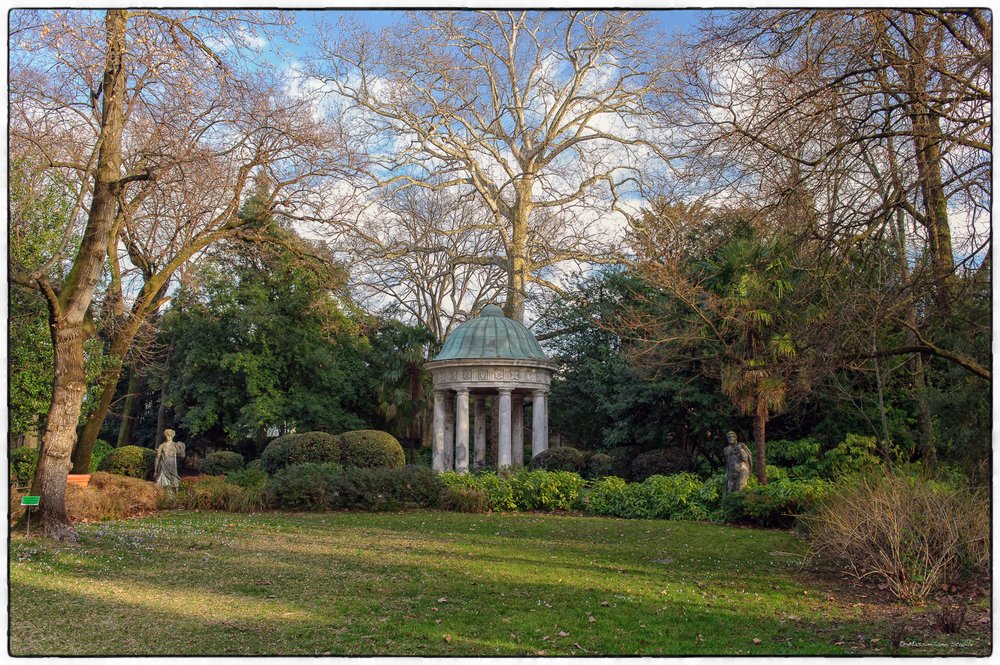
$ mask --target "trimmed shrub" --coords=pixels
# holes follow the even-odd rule
[[[247,470],[263,471],[261,460],[259,458],[247,462],[244,468]]]
[[[814,509],[829,490],[831,484],[822,480],[781,480],[762,485],[757,484],[753,478],[743,491],[723,495],[722,509],[726,518],[731,521],[757,524],[761,526],[787,528],[795,523],[796,518]]]
[[[990,566],[990,504],[988,494],[913,477],[893,476],[858,477],[834,488],[816,513],[803,520],[814,554],[840,562],[856,578],[874,578],[887,585],[890,591],[899,598],[920,600],[942,584],[951,584],[967,577],[988,577]]]
[[[11,477],[11,482],[19,486],[28,486],[32,483],[38,460],[38,452],[35,448],[22,447],[9,451],[9,469]]]
[[[439,504],[441,509],[469,513],[486,513],[489,509],[489,503],[485,492],[477,488],[456,485],[447,487],[442,491]]]
[[[89,486],[68,485],[66,489],[66,508],[69,518],[76,522],[84,522],[114,520],[145,515],[156,511],[162,496],[165,494],[161,488],[151,482],[122,475],[103,472],[92,473]]]
[[[264,488],[267,484],[270,477],[258,467],[254,468],[249,465],[245,468],[230,472],[225,475],[226,482],[237,485],[245,489]]]
[[[349,466],[364,468],[393,468],[402,467],[405,463],[405,454],[399,442],[389,433],[377,430],[359,430],[344,433],[336,437],[342,451],[342,465]]]
[[[271,441],[264,450],[260,458],[262,470],[272,475],[279,470],[292,465],[307,463],[325,464],[330,463],[339,464],[342,456],[340,444],[335,436],[322,432],[289,433]]]
[[[343,467],[307,463],[288,467],[280,471],[270,480],[269,489],[276,506],[297,509],[332,509],[355,508],[371,510],[383,510],[414,506],[426,507],[436,505],[444,485],[436,473],[423,467],[377,468]]]
[[[135,478],[146,478],[151,477],[155,461],[155,450],[130,445],[114,449],[104,457],[98,466],[98,470],[114,474]]]
[[[290,509],[307,510],[323,509],[327,507],[327,495],[332,475],[340,469],[339,465],[307,462],[284,467],[273,474],[268,485],[268,490],[276,506]]]
[[[238,453],[229,451],[212,452],[204,458],[201,464],[201,472],[206,475],[225,475],[231,472],[239,470],[243,468],[244,462],[243,456]]]
[[[632,466],[635,459],[643,450],[637,446],[624,446],[611,449],[608,454],[611,458],[612,471],[611,475],[627,480],[631,479]]]
[[[426,507],[436,505],[444,488],[436,473],[427,468],[412,465],[398,468],[374,468],[346,467],[333,475],[329,489],[330,507],[375,510],[385,510],[412,507]]]
[[[100,463],[113,449],[112,445],[108,442],[101,439],[97,439],[92,450],[88,472],[92,474],[97,470]]]
[[[531,459],[530,468],[534,470],[565,471],[576,473],[582,473],[586,467],[586,461],[583,453],[575,448],[571,447],[559,447],[545,450]]]
[[[585,477],[589,479],[597,479],[613,475],[613,465],[611,456],[600,452],[596,452],[589,457],[586,468]]]
[[[662,448],[643,452],[635,457],[630,468],[629,480],[636,482],[641,482],[654,475],[669,475],[688,471],[688,461],[684,452],[676,448]]]

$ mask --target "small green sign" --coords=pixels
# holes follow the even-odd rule
[[[38,506],[40,502],[40,496],[24,496],[21,500],[21,506]]]

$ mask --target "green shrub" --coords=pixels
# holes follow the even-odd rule
[[[440,507],[445,510],[469,513],[483,513],[489,511],[489,503],[485,492],[475,487],[454,485],[444,488],[440,497]]]
[[[341,460],[342,454],[340,445],[336,437],[323,432],[306,432],[287,434],[272,440],[264,450],[260,458],[262,470],[272,475],[279,470],[292,465],[306,463],[326,464],[331,463],[338,464]]]
[[[767,479],[769,483],[787,480],[789,479],[789,475],[788,471],[780,467],[768,464],[766,467]]]
[[[822,465],[826,477],[836,480],[855,474],[865,474],[882,470],[882,460],[877,454],[877,438],[851,434],[847,434],[844,440],[825,454]]]
[[[261,460],[259,458],[250,461],[246,464],[244,468],[248,470],[256,470],[263,471]]]
[[[391,434],[377,430],[357,430],[339,435],[337,439],[342,449],[342,462],[345,467],[350,466],[364,468],[391,468],[402,467],[405,463],[405,454],[401,445]]]
[[[238,485],[244,489],[263,488],[267,485],[269,478],[265,472],[259,468],[254,468],[249,464],[245,468],[230,472],[225,475],[227,483]]]
[[[327,463],[323,464],[311,462],[305,462],[288,466],[280,469],[272,475],[268,486],[268,490],[273,499],[274,505],[284,508],[303,510],[324,509],[328,507],[328,490],[332,476],[341,469],[338,465]]]
[[[641,482],[654,475],[668,475],[688,471],[688,463],[685,452],[676,448],[662,448],[644,452],[636,456],[632,462],[628,479],[634,482]]]
[[[297,509],[336,509],[353,508],[371,510],[382,510],[414,506],[426,507],[436,505],[444,484],[432,470],[421,467],[375,468],[345,467],[307,463],[285,468],[274,475],[268,485],[276,506]]]
[[[110,473],[141,479],[151,477],[155,461],[155,450],[130,445],[114,449],[104,457],[98,466],[98,470]]]
[[[112,445],[106,441],[101,439],[97,439],[92,450],[90,462],[88,470],[91,474],[97,470],[100,463],[113,449]]]
[[[20,486],[30,486],[33,480],[38,460],[38,452],[35,448],[21,447],[10,451],[9,456],[9,469],[11,477],[11,481]]]
[[[607,476],[593,482],[585,501],[586,511],[597,515],[614,516],[622,494],[627,484],[625,480],[616,476]]]
[[[585,455],[574,447],[559,447],[545,450],[531,459],[530,468],[534,470],[563,471],[582,473],[586,466]]]
[[[509,478],[490,472],[476,475],[477,486],[486,493],[491,510],[499,512],[517,511],[517,504],[513,488]]]
[[[766,485],[760,485],[752,480],[744,490],[723,496],[722,506],[727,518],[732,521],[747,522],[769,527],[788,527],[794,524],[796,518],[814,509],[829,490],[830,485],[827,481],[818,480],[788,480],[772,482]]]
[[[209,475],[224,475],[233,471],[237,471],[244,467],[244,457],[238,453],[229,451],[212,452],[204,458],[200,466],[202,474]]]
[[[585,477],[589,479],[597,479],[613,475],[613,466],[611,456],[600,452],[596,452],[589,457],[585,473]]]
[[[767,463],[790,468],[800,465],[817,464],[821,457],[821,443],[816,439],[810,438],[795,440],[772,440],[767,442],[766,455]]]
[[[822,502],[818,512],[803,519],[814,555],[834,559],[858,579],[872,578],[886,585],[895,596],[907,599],[921,599],[943,584],[953,584],[965,578],[980,579],[988,577],[991,562],[990,533],[990,500],[986,493],[929,481],[916,477],[874,475],[859,476],[835,486]]]
[[[511,476],[509,482],[513,492],[513,498],[518,510],[570,510],[581,507],[586,481],[577,473],[566,471],[553,471],[534,470],[517,472]]]
[[[334,475],[331,487],[331,508],[355,508],[371,510],[381,510],[411,507],[429,507],[437,504],[444,486],[432,470],[414,465],[404,467],[384,468],[345,467]]]
[[[608,454],[611,458],[612,470],[611,475],[627,480],[631,480],[632,467],[634,460],[643,450],[637,446],[624,446],[611,449]]]

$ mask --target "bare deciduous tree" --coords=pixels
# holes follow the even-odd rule
[[[485,230],[497,237],[500,252],[477,260],[501,269],[505,276],[505,314],[522,321],[526,294],[530,284],[550,285],[542,273],[562,261],[592,262],[606,260],[614,248],[610,230],[627,198],[641,190],[648,174],[665,170],[662,142],[669,126],[665,113],[669,64],[661,51],[662,40],[649,18],[638,12],[601,12],[457,11],[411,13],[403,25],[374,34],[361,29],[326,30],[311,73],[325,82],[334,100],[345,100],[345,129],[358,143],[366,159],[358,164],[379,188],[455,189],[465,196],[473,192],[486,212],[468,228]]]
[[[65,541],[78,538],[65,513],[65,487],[85,390],[83,342],[94,334],[92,303],[95,290],[126,214],[149,190],[139,184],[154,181],[165,169],[197,157],[198,146],[209,144],[226,131],[214,120],[244,88],[248,77],[241,67],[252,54],[253,39],[285,22],[279,15],[228,11],[201,12],[116,9],[100,15],[90,11],[12,12],[10,101],[12,150],[39,168],[50,169],[75,188],[73,207],[55,251],[36,265],[11,264],[10,279],[23,286],[40,290],[49,307],[54,355],[53,391],[32,492],[41,496],[41,509],[33,516],[44,535]],[[52,281],[50,269],[59,262],[69,266],[62,282]],[[178,135],[189,136],[180,154],[168,149]],[[147,296],[154,300],[161,287],[156,285]],[[77,249],[70,240],[81,238]]]

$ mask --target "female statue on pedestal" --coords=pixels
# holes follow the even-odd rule
[[[727,492],[734,492],[742,490],[746,485],[750,477],[752,458],[750,450],[743,443],[739,443],[735,433],[731,431],[726,434],[727,445],[724,449],[724,455],[726,460]]]
[[[180,480],[177,468],[177,458],[185,455],[185,447],[183,443],[172,440],[176,433],[171,428],[164,431],[165,442],[156,449],[155,468],[154,474],[156,484],[174,489],[179,488]]]

